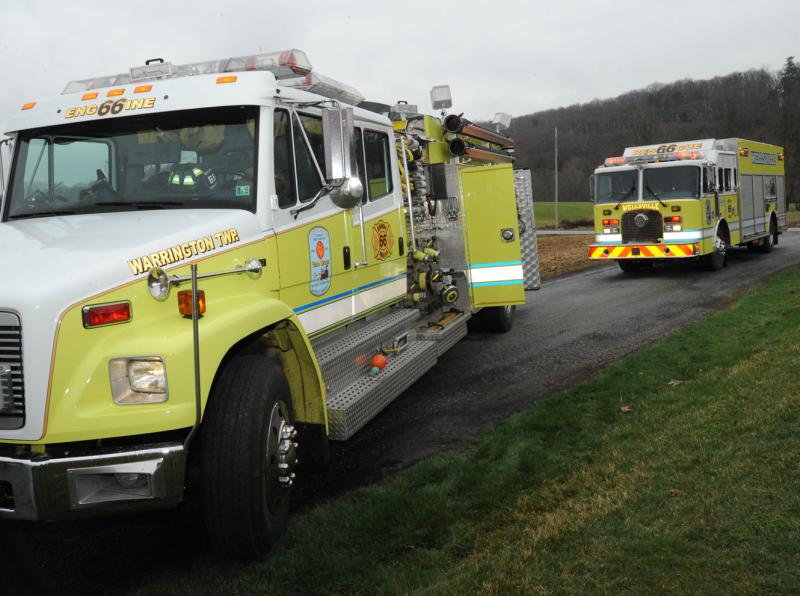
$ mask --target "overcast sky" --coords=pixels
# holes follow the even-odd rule
[[[796,0],[749,1],[738,0],[697,2],[680,0],[621,1],[567,0],[517,2],[461,0],[457,2],[304,1],[237,0],[83,1],[0,0],[1,53],[0,126],[25,102],[60,93],[67,81],[122,72],[152,56],[182,63],[298,47],[306,52],[316,70],[358,88],[368,99],[390,103],[403,98],[428,111],[431,85],[450,84],[455,108],[473,119],[489,119],[499,110],[517,115],[616,95],[657,82],[710,77],[760,67],[779,69],[788,55],[800,55],[800,3]]]

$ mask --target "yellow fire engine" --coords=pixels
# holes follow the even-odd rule
[[[782,147],[743,139],[731,138],[702,140],[627,148],[622,156],[609,158],[593,175],[595,242],[589,249],[590,259],[615,259],[623,271],[630,272],[657,261],[689,258],[698,259],[710,270],[718,270],[725,265],[728,247],[743,246],[770,253],[786,226],[786,199],[784,175],[784,155]]]
[[[298,460],[308,464],[326,460],[329,439],[346,440],[424,373],[467,332],[467,320],[479,314],[494,331],[509,330],[515,305],[525,303],[525,288],[536,286],[536,260],[530,250],[523,260],[520,245],[532,247],[533,227],[517,223],[532,215],[531,195],[515,193],[512,139],[453,114],[432,117],[403,102],[391,107],[365,103],[356,90],[313,71],[303,51],[288,51],[182,65],[155,60],[122,74],[72,82],[59,97],[26,103],[12,124],[13,161],[0,224],[0,275],[12,282],[0,286],[0,519],[46,520],[176,505],[188,490],[200,490],[211,543],[225,555],[249,559],[263,553],[284,529]],[[433,89],[434,110],[450,108],[449,90]]]

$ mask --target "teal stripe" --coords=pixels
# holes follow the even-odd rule
[[[523,285],[524,281],[522,280],[507,280],[509,281],[486,282],[481,282],[469,284],[473,287],[483,287],[498,286],[519,285]]]
[[[474,269],[480,268],[497,267],[505,266],[522,265],[521,261],[510,261],[506,262],[499,262],[489,263],[473,264],[468,267]]]

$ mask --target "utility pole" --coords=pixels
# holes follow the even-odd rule
[[[555,213],[555,229],[558,230],[559,224],[558,201],[558,130],[555,126],[555,191],[554,195]]]

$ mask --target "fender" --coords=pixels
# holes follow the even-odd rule
[[[80,305],[70,309],[63,316],[54,345],[46,418],[40,442],[54,443],[145,434],[191,427],[195,422],[191,320],[179,315],[175,296],[162,303],[151,298],[143,283],[104,295],[103,300],[131,299],[133,316],[130,323],[94,329],[83,329]],[[207,298],[207,310],[200,320],[199,333],[202,407],[203,412],[220,367],[235,350],[254,339],[263,337],[269,350],[275,350],[285,369],[298,421],[326,425],[324,382],[315,357],[299,320],[290,307],[262,288],[258,281],[239,276],[206,280],[203,285]],[[112,402],[108,361],[114,358],[158,355],[164,358],[167,374],[168,401],[160,404],[119,405]]]

